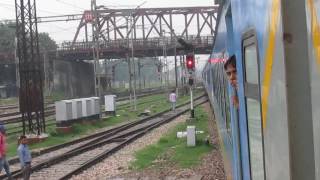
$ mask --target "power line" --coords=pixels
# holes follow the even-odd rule
[[[74,27],[65,28],[60,26],[54,25],[55,27],[62,30],[63,31],[69,31],[74,30]],[[49,25],[43,24],[45,26],[49,27]],[[51,24],[50,27],[52,27]],[[71,30],[71,28],[72,28],[72,29]],[[60,32],[61,32],[61,31],[60,30]]]
[[[61,16],[64,14],[59,14],[55,12],[46,10],[40,9],[37,8],[37,11],[45,12],[50,14],[57,15],[61,15]],[[6,3],[0,2],[0,5],[2,5],[15,10],[15,5],[10,4]]]
[[[15,9],[14,6],[10,4],[2,3],[0,2],[0,5],[2,5],[12,9]],[[4,8],[2,7],[2,8]],[[0,6],[1,7],[1,6]]]
[[[136,7],[139,5],[135,4],[125,5],[117,3],[113,2],[115,1],[105,0],[100,0],[104,2],[106,1],[110,4],[114,4],[107,7]]]
[[[6,3],[1,2],[0,4],[8,6],[14,6],[14,5]]]
[[[67,3],[60,0],[56,0],[56,2],[57,2],[67,5],[71,7],[76,8],[83,10],[87,10],[83,8],[75,5],[73,4]]]

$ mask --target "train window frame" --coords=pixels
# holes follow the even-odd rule
[[[266,178],[265,156],[264,136],[264,132],[262,124],[263,119],[262,118],[261,96],[261,91],[260,86],[261,88],[260,76],[259,55],[257,38],[255,29],[249,29],[249,30],[245,32],[242,36],[242,46],[241,44],[242,52],[242,68],[244,89],[245,107],[245,111],[248,122],[248,107],[247,100],[251,98],[251,99],[255,100],[260,103],[259,109],[260,107],[261,125],[261,138],[262,142],[263,170],[263,176],[265,180]],[[255,47],[256,51],[256,64],[258,69],[257,73],[258,75],[258,80],[257,84],[249,83],[247,81],[246,62],[245,51],[246,53],[246,48],[251,46]],[[248,145],[249,151],[250,175],[252,179],[251,159],[250,148],[250,144],[249,123],[247,122]]]

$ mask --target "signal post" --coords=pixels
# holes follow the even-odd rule
[[[186,66],[188,70],[188,76],[189,74],[188,81],[188,82],[190,90],[190,108],[191,118],[194,118],[194,113],[193,96],[193,88],[195,73],[195,60],[194,53],[188,53],[186,57]]]

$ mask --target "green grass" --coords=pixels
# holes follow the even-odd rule
[[[112,117],[103,119],[90,124],[86,123],[85,125],[81,123],[74,124],[72,127],[72,132],[67,134],[61,134],[56,132],[55,126],[51,126],[47,127],[47,132],[49,136],[45,141],[38,143],[30,145],[30,148],[33,149],[43,148],[52,146],[68,142],[86,135],[90,134],[94,131],[101,128],[115,125],[122,122],[127,121],[127,117],[131,117],[134,116],[130,113],[127,113],[130,115],[126,117]],[[9,136],[7,142],[9,142],[8,145],[8,156],[11,157],[16,155],[17,141],[17,136],[19,135],[11,135],[13,136]]]
[[[45,141],[36,144],[30,145],[31,149],[43,148],[52,146],[64,143],[81,137],[90,134],[94,131],[102,128],[116,125],[124,122],[133,121],[138,119],[138,115],[146,109],[151,109],[151,115],[161,112],[165,110],[170,109],[170,104],[167,99],[167,95],[163,94],[159,94],[157,95],[144,97],[138,99],[137,111],[132,111],[130,106],[121,107],[117,109],[117,115],[121,116],[111,117],[105,118],[99,121],[95,121],[95,123],[83,125],[84,124],[74,124],[72,133],[62,135],[56,132],[55,126],[51,126],[47,127],[47,132],[49,136]],[[8,156],[11,157],[16,155],[17,139],[18,135],[10,135],[7,140],[8,146]],[[189,100],[189,96],[179,97],[177,104],[181,104]],[[17,126],[19,124],[16,124],[9,127]]]
[[[53,101],[53,102],[65,99],[66,98],[64,92],[60,91],[55,91],[53,92],[52,92],[50,96],[47,96],[44,98],[50,100],[48,101]]]
[[[19,102],[18,98],[14,97],[10,97],[12,98],[0,99],[0,105],[13,105],[18,103]]]
[[[201,107],[197,107],[195,110],[196,119],[193,124],[196,126],[197,130],[201,130],[205,133],[197,135],[197,143],[196,147],[186,147],[186,138],[176,138],[176,133],[179,131],[185,131],[188,124],[184,123],[180,124],[173,129],[167,134],[164,135],[156,144],[148,146],[140,151],[136,152],[135,156],[136,160],[131,163],[131,168],[140,170],[152,166],[159,166],[158,162],[165,162],[165,164],[174,164],[180,167],[185,168],[193,166],[199,164],[203,155],[211,151],[215,147],[212,145],[207,145],[204,141],[208,134],[208,127],[207,129],[208,122],[208,118],[205,112]]]

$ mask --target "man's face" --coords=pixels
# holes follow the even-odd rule
[[[235,67],[231,64],[230,63],[227,67],[226,72],[227,75],[230,83],[233,87],[237,88],[237,71]]]
[[[21,138],[21,144],[27,144],[28,143],[28,139],[27,138],[23,138],[22,140]]]

